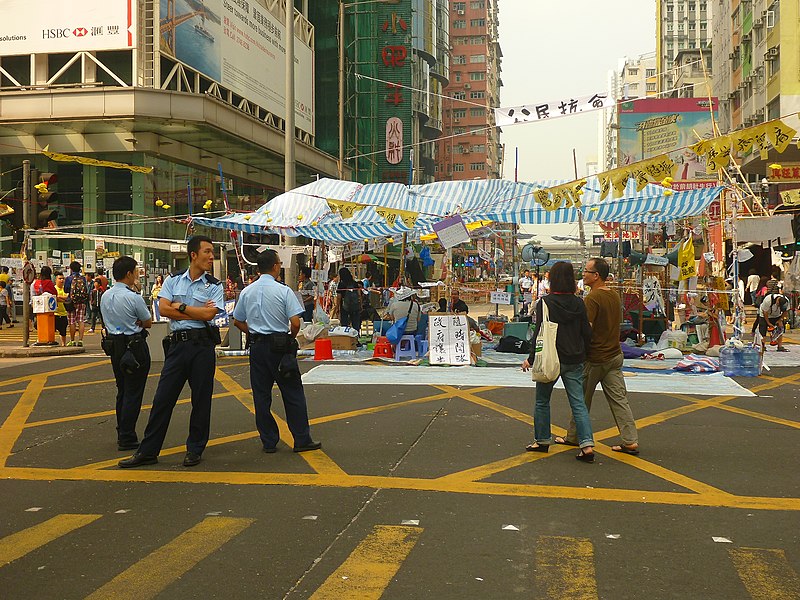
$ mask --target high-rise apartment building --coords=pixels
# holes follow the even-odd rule
[[[777,0],[716,0],[713,36],[714,94],[720,98],[719,128],[722,134],[778,118],[796,129],[800,129],[800,120],[797,113],[800,108],[800,43],[797,26],[800,15],[800,7],[797,2],[781,2]],[[759,182],[764,176],[772,177],[767,165],[776,162],[786,164],[800,160],[800,153],[795,144],[790,144],[783,154],[779,155],[772,151],[765,162],[756,152],[742,157],[743,170]],[[776,177],[774,183],[797,185],[800,180],[787,181],[782,177]],[[775,194],[781,186],[773,186],[769,193]]]
[[[675,59],[680,51],[694,49],[707,48],[711,40],[712,28],[712,16],[714,0],[656,0],[656,46],[658,85],[658,92],[664,95],[673,95],[669,93],[676,88]],[[720,4],[729,4],[732,0],[726,0]]]
[[[608,87],[615,102],[602,111],[600,119],[600,143],[599,154],[601,158],[600,165],[601,170],[610,170],[617,166],[618,155],[617,103],[623,100],[651,97],[657,97],[657,60],[656,53],[652,52],[635,57],[620,59],[618,68],[608,72]]]
[[[317,55],[316,99],[319,110],[317,141],[319,148],[338,156],[341,142],[346,176],[362,183],[392,182],[405,183],[426,183],[434,180],[434,140],[442,134],[442,89],[449,78],[448,0],[398,0],[391,3],[364,0],[360,2],[313,2],[309,4],[309,19],[314,26],[321,50]],[[341,138],[339,121],[340,109],[344,120]],[[336,93],[341,77],[343,98]],[[341,52],[344,62],[337,63]]]
[[[499,104],[502,54],[498,34],[498,0],[464,0],[450,2],[450,18],[451,72],[449,84],[444,90],[443,123],[443,138],[437,142],[436,163],[436,180],[460,180],[499,178],[503,157],[493,111]]]

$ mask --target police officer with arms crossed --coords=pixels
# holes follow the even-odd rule
[[[212,240],[205,236],[194,236],[186,243],[190,261],[189,269],[175,274],[166,280],[159,294],[159,309],[161,315],[170,319],[171,334],[165,339],[165,360],[144,437],[136,454],[119,462],[119,467],[126,468],[157,463],[173,410],[184,385],[188,380],[192,393],[191,398],[192,408],[186,445],[187,449],[183,465],[189,467],[199,464],[209,438],[211,407],[216,359],[214,346],[219,342],[219,330],[209,324],[224,307],[224,292],[221,282],[209,274],[213,267],[214,252]]]
[[[296,357],[297,347],[296,336],[299,330],[304,309],[292,289],[277,282],[282,264],[275,250],[267,250],[258,256],[257,261],[260,277],[242,291],[233,313],[235,326],[250,336],[250,376],[255,408],[256,424],[265,453],[274,453],[279,439],[278,425],[271,413],[272,391],[273,384],[277,381],[284,403],[288,426],[294,440],[294,453],[320,449],[322,444],[311,438],[305,397]]]
[[[103,350],[110,356],[117,387],[116,407],[118,447],[120,451],[137,449],[139,444],[136,432],[136,424],[140,413],[143,395],[151,363],[150,354],[146,341],[147,333],[145,329],[150,328],[152,324],[150,312],[141,296],[136,289],[138,282],[138,264],[132,257],[122,256],[114,261],[112,270],[116,284],[101,297],[100,309],[107,334],[103,340]]]

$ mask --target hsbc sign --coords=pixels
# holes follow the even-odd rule
[[[68,52],[129,49],[135,47],[137,0],[72,0],[68,2],[61,0],[0,0],[3,16],[0,20],[0,57],[38,53]],[[30,15],[46,15],[45,21],[34,19]]]

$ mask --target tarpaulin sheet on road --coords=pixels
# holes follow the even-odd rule
[[[533,388],[535,384],[528,373],[505,367],[447,367],[340,365],[320,365],[303,375],[304,385],[324,384],[351,385],[440,385],[463,386],[487,386]],[[701,375],[674,372],[666,374],[637,373],[635,377],[625,378],[626,385],[629,393],[662,393],[713,396],[728,396],[751,397],[756,395],[721,373]],[[554,387],[563,389],[563,383],[559,380]]]

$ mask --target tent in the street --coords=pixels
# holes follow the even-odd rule
[[[601,200],[600,185],[597,177],[589,177],[583,191],[581,209],[565,205],[549,211],[536,201],[535,192],[565,182],[518,183],[506,180],[450,181],[411,186],[394,183],[360,184],[355,182],[321,179],[278,196],[251,213],[235,213],[216,218],[192,217],[196,225],[255,233],[277,233],[333,242],[346,242],[378,237],[400,235],[413,229],[428,234],[436,222],[448,216],[460,214],[465,222],[488,221],[533,225],[573,223],[578,221],[578,210],[582,211],[585,220],[630,223],[667,222],[702,213],[720,193],[721,187],[684,191],[673,191],[660,185],[648,184],[639,192],[633,180],[629,181],[621,197]]]

